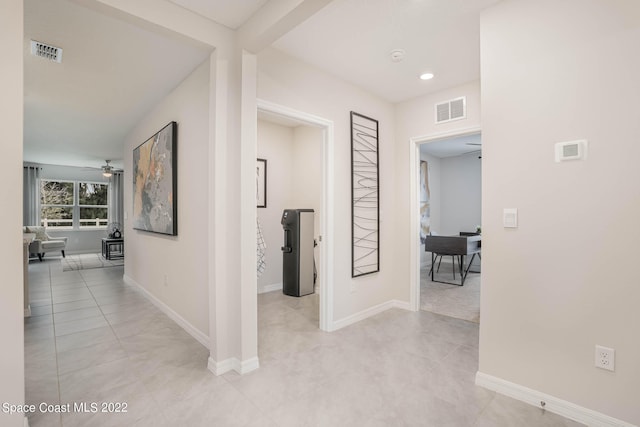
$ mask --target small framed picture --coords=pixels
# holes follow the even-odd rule
[[[257,208],[267,208],[267,159],[257,159],[256,174],[256,190]]]

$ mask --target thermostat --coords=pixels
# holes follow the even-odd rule
[[[571,160],[578,160],[586,158],[587,150],[588,145],[587,140],[574,140],[576,141],[559,142],[555,144],[555,161],[559,162]]]

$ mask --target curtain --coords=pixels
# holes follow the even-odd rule
[[[23,166],[23,226],[40,226],[40,174],[41,168],[36,166]]]
[[[111,178],[111,182],[109,186],[109,223],[116,222],[120,224],[120,231],[123,232],[124,224],[123,191],[123,176],[121,172],[114,172]]]

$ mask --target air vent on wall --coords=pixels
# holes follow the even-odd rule
[[[62,49],[54,46],[43,43],[37,41],[31,40],[31,54],[46,59],[50,60],[54,62],[61,63],[62,59]]]
[[[466,97],[462,97],[440,103],[435,105],[436,123],[442,123],[460,119],[466,118]]]

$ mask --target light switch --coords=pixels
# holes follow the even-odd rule
[[[515,208],[505,208],[503,211],[503,226],[506,228],[517,228],[518,224],[518,216],[517,209]]]

